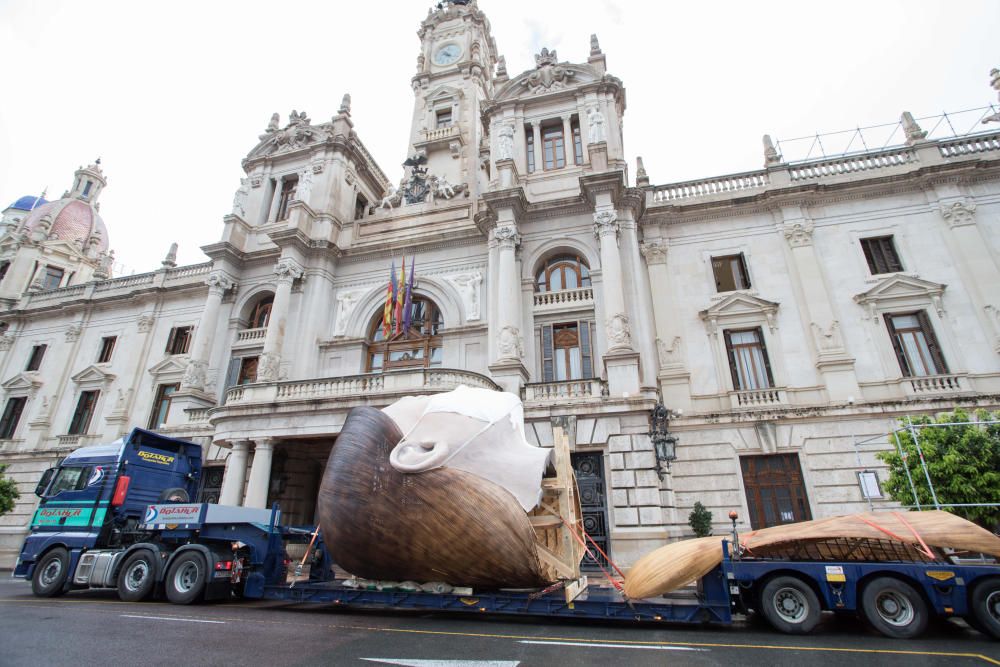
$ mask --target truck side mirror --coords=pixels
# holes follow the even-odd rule
[[[39,497],[43,497],[45,492],[47,489],[51,480],[57,469],[58,468],[48,468],[43,474],[42,478],[35,487],[34,494]]]

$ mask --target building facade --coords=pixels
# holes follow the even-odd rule
[[[688,534],[687,516],[696,500],[711,508],[721,529],[730,508],[738,510],[742,527],[758,527],[892,504],[889,499],[863,495],[858,472],[886,474],[875,456],[899,415],[1000,404],[1000,131],[930,142],[912,122],[904,145],[830,159],[786,163],[766,140],[764,169],[697,181],[653,186],[640,163],[632,178],[624,155],[625,90],[593,36],[586,62],[570,63],[544,48],[529,71],[510,76],[482,11],[472,1],[444,3],[421,23],[410,137],[400,182],[377,165],[353,128],[349,95],[328,122],[294,111],[284,124],[276,113],[242,163],[246,173],[204,263],[178,267],[171,252],[156,271],[116,278],[98,198],[108,182],[98,163],[77,171],[72,188],[53,203],[24,197],[4,212],[0,251],[0,401],[0,458],[23,492],[15,512],[0,518],[0,566],[12,564],[34,510],[33,487],[42,471],[77,446],[109,441],[138,425],[203,443],[206,459],[202,496],[205,500],[262,507],[278,500],[289,523],[312,524],[321,471],[350,408],[468,385],[512,392],[523,398],[529,441],[549,447],[554,423],[569,430],[588,531],[624,566],[665,541]],[[409,328],[383,324],[388,275],[404,265],[414,278]],[[661,400],[676,444],[675,459],[659,458],[650,436],[652,411]]]

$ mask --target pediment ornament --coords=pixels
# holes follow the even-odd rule
[[[91,365],[72,376],[73,382],[79,385],[96,385],[109,384],[115,380],[116,376],[107,372],[95,365]]]
[[[940,317],[945,313],[942,296],[947,285],[925,280],[911,276],[896,274],[886,278],[865,292],[855,295],[854,300],[865,309],[866,319],[877,319],[878,312],[894,308],[919,307],[931,302]]]
[[[154,376],[176,375],[181,376],[185,373],[188,365],[188,359],[186,355],[174,355],[166,358],[148,369],[149,373]]]
[[[306,113],[293,110],[290,116],[288,124],[279,130],[277,118],[273,116],[272,120],[264,134],[260,136],[261,142],[249,153],[251,158],[291,151],[325,140],[329,134],[329,128],[325,126],[311,126],[311,120]]]
[[[0,385],[8,396],[25,395],[32,397],[43,384],[43,382],[37,373],[30,372],[20,372]]]
[[[712,335],[717,335],[719,325],[736,325],[749,324],[755,321],[765,321],[772,333],[777,329],[777,321],[776,316],[779,303],[770,301],[742,292],[734,292],[724,298],[698,314],[708,327],[709,331]]]

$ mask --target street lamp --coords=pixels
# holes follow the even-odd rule
[[[659,479],[663,480],[665,475],[670,469],[670,463],[676,459],[676,451],[677,437],[668,432],[671,411],[660,402],[653,409],[650,414],[649,421],[650,427],[649,436],[653,445],[656,458],[656,466]]]

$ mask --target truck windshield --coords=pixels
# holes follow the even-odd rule
[[[63,491],[70,490],[79,490],[86,486],[91,470],[90,466],[84,467],[64,467],[59,470],[49,488],[47,496],[54,496]]]

